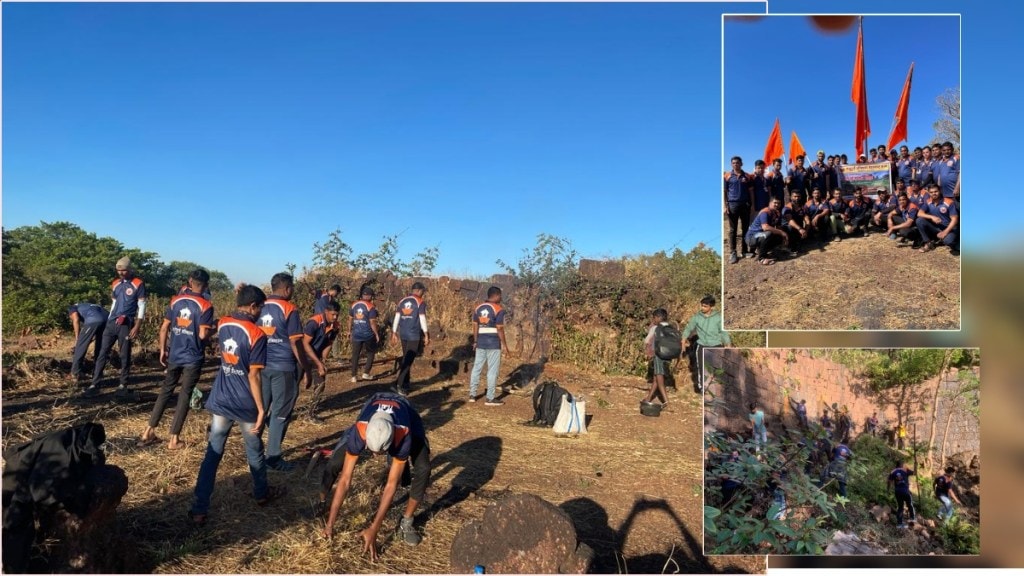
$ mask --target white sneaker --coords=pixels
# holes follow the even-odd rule
[[[372,379],[369,373],[364,372],[361,377],[364,381],[370,380]]]
[[[357,383],[357,379],[354,375],[350,380],[351,383]]]

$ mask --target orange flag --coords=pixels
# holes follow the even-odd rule
[[[857,105],[856,118],[855,138],[856,156],[858,157],[865,152],[864,148],[867,137],[871,134],[870,122],[868,117],[866,87],[866,80],[864,66],[863,31],[862,27],[863,19],[861,16],[858,31],[858,36],[851,93],[851,99]]]
[[[764,161],[767,166],[771,166],[775,158],[780,158],[784,155],[784,151],[779,120],[777,118],[767,143],[764,154]]]
[[[909,103],[914,64],[912,61],[897,108],[894,120],[894,126],[887,143],[887,148],[892,149],[900,142],[906,140],[908,136],[907,131],[907,127]]]
[[[797,156],[806,156],[806,152],[796,134],[795,131],[791,132],[791,137],[789,149],[790,160],[795,163]]]

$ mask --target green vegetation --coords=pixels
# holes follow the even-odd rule
[[[38,226],[25,226],[3,232],[3,331],[9,335],[26,329],[43,330],[69,326],[66,310],[71,303],[89,301],[109,307],[109,285],[115,277],[114,264],[120,257],[129,256],[137,274],[145,280],[149,296],[166,298],[176,293],[196,265],[190,262],[175,261],[168,264],[161,261],[155,253],[127,247],[114,238],[96,236],[69,222],[42,223]],[[225,290],[231,287],[224,273],[207,268],[210,273],[213,290]]]

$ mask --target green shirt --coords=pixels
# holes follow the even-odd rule
[[[695,313],[691,318],[681,333],[684,339],[690,336],[695,328],[698,336],[698,341],[702,346],[709,347],[716,347],[726,345],[731,345],[731,340],[727,332],[722,329],[722,324],[719,310],[714,310],[708,317],[700,312]]]

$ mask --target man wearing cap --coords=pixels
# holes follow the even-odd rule
[[[94,360],[98,355],[101,345],[102,336],[109,314],[107,310],[96,304],[85,302],[72,305],[67,309],[73,328],[76,341],[73,351],[72,365],[68,380],[79,381],[83,376],[81,365],[89,345],[93,342]]]
[[[409,497],[397,531],[406,544],[416,546],[422,539],[413,526],[413,513],[423,499],[430,476],[430,457],[429,446],[421,418],[405,397],[390,393],[378,393],[369,400],[360,413],[355,424],[343,433],[323,473],[321,481],[320,501],[323,506],[333,484],[337,482],[323,535],[332,538],[334,524],[350,488],[354,470],[360,453],[367,450],[376,455],[387,454],[390,463],[387,478],[376,514],[368,527],[360,532],[363,550],[370,553],[371,560],[377,560],[376,537],[393,502],[399,483],[410,488]],[[412,465],[411,472],[408,465],[411,459]]]
[[[156,428],[176,387],[180,384],[177,405],[171,427],[171,438],[167,447],[171,450],[185,448],[179,437],[189,411],[192,392],[199,378],[204,358],[204,343],[215,322],[213,304],[201,296],[206,290],[209,280],[208,271],[196,268],[190,275],[187,292],[172,297],[169,304],[159,332],[159,358],[161,365],[167,367],[166,375],[154,406],[146,429],[137,444],[140,448],[160,442],[156,434]]]
[[[266,413],[268,434],[266,449],[266,465],[273,470],[288,472],[295,466],[282,458],[282,446],[298,394],[297,380],[298,364],[306,360],[300,349],[303,331],[298,308],[290,302],[294,291],[294,280],[291,275],[283,272],[274,275],[271,280],[272,293],[267,298],[261,309],[258,324],[267,337],[266,365],[261,374],[263,408]]]
[[[118,343],[121,365],[117,394],[118,398],[126,398],[128,393],[128,378],[130,373],[132,340],[138,335],[145,312],[146,295],[145,286],[142,280],[133,274],[130,258],[124,256],[114,265],[119,277],[111,283],[112,295],[112,308],[102,337],[100,351],[98,355],[91,384],[83,393],[87,396],[94,396],[98,394],[100,381],[114,343]]]
[[[429,343],[428,324],[426,317],[427,305],[423,300],[425,286],[419,281],[412,283],[411,293],[398,303],[393,322],[391,338],[393,345],[400,337],[402,349],[402,358],[399,372],[396,380],[395,387],[399,394],[408,394],[410,390],[410,377],[411,367],[415,359]]]
[[[350,308],[349,329],[351,340],[351,382],[356,384],[360,354],[365,348],[367,357],[362,376],[362,380],[370,380],[373,362],[380,340],[377,319],[378,313],[373,302],[375,291],[369,286],[364,285],[360,292],[360,299],[353,303]]]
[[[504,330],[505,311],[501,305],[502,291],[498,286],[491,286],[487,293],[487,301],[477,306],[473,314],[474,342],[473,346],[475,357],[470,382],[470,402],[476,402],[476,395],[484,363],[488,365],[486,402],[486,406],[501,406],[504,402],[495,396],[496,386],[500,365],[502,349],[508,353]]]

